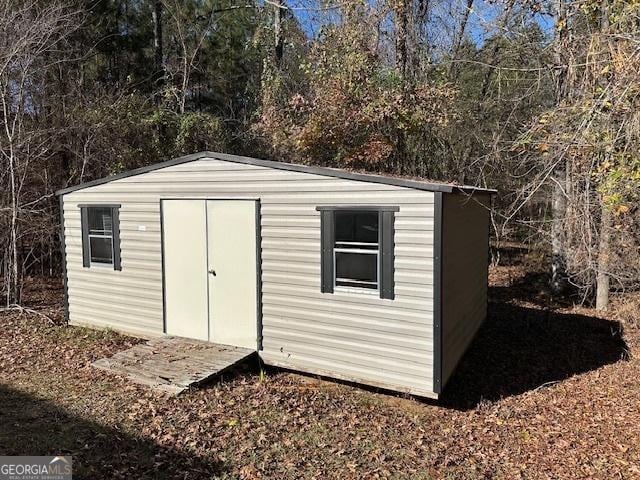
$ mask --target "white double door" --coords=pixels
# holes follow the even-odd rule
[[[161,201],[162,221],[165,317],[166,334],[249,348],[257,348],[257,287],[256,214],[257,202],[252,200],[194,200],[169,199]]]

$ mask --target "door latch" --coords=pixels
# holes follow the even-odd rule
[[[208,273],[214,276],[216,276],[216,274],[215,270],[209,270]]]

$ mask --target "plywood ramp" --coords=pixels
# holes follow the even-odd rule
[[[179,394],[186,390],[214,377],[233,366],[239,364],[255,354],[256,350],[174,337],[150,340],[109,357],[98,360],[91,365],[97,368],[124,376],[134,382],[175,394]]]

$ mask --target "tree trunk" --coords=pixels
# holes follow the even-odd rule
[[[401,79],[403,102],[406,100],[408,65],[408,46],[409,4],[408,0],[399,0],[395,10],[395,20],[396,36],[395,40],[396,52],[396,69]],[[405,173],[407,157],[406,133],[400,126],[396,130],[395,154],[392,159],[391,170],[396,173]]]
[[[567,172],[564,161],[560,161],[554,170],[553,175],[552,212],[551,240],[552,250],[552,265],[551,288],[553,293],[557,295],[561,294],[566,290],[567,282],[567,274],[565,222],[567,207],[567,198],[563,187],[566,183]]]
[[[407,0],[399,0],[398,6],[396,9],[395,15],[396,41],[396,68],[403,78],[407,75],[408,53],[408,35],[409,5]]]
[[[7,307],[12,303],[20,303],[20,284],[19,275],[20,271],[18,259],[18,204],[16,186],[15,157],[11,154],[9,160],[9,168],[11,191],[11,208],[10,231],[10,250],[9,283],[7,286]]]
[[[284,37],[282,31],[282,24],[284,9],[284,7],[281,0],[277,0],[274,15],[274,59],[276,67],[279,69],[281,69],[284,50]]]
[[[565,159],[560,159],[554,169],[553,175],[551,245],[552,245],[551,286],[553,294],[560,295],[567,289],[567,258],[565,224],[567,217],[567,207],[568,203],[566,187],[571,181],[569,177],[570,173]],[[568,47],[567,42],[567,16],[565,0],[555,0],[556,22],[556,34],[554,46],[555,75],[555,101],[556,107],[560,107],[565,97],[566,91],[566,85],[567,67],[564,55]]]
[[[467,0],[466,8],[457,33],[452,49],[451,60],[449,67],[449,77],[454,80],[457,79],[459,72],[459,68],[457,64],[458,57],[462,44],[470,15],[474,2],[474,0]]]
[[[596,309],[603,311],[608,310],[610,285],[609,270],[610,242],[611,214],[610,208],[601,200],[602,204],[601,208],[600,235],[598,254],[597,277],[596,282],[597,286],[596,291]]]
[[[569,46],[568,41],[567,9],[566,0],[555,0],[555,7],[556,14],[555,23],[555,37],[553,54],[554,60],[554,89],[556,106],[559,106],[566,96],[567,91],[566,85],[568,70],[568,62],[566,58]]]
[[[155,61],[156,81],[159,87],[164,84],[165,76],[163,53],[162,18],[162,0],[155,0],[154,5],[154,9],[152,13],[154,28],[154,55]]]
[[[185,44],[183,49],[184,53],[183,67],[182,84],[181,94],[179,106],[179,113],[184,115],[186,108],[186,102],[187,90],[189,83],[190,67],[189,62],[187,58],[187,49]]]
[[[431,0],[418,0],[414,9],[413,18],[412,37],[414,44],[410,47],[420,52],[420,55],[411,55],[411,71],[414,76],[421,71],[422,64],[431,65],[431,47],[428,29],[431,11]],[[427,70],[423,68],[422,73]]]
[[[606,204],[603,197],[601,200],[601,205],[600,226],[597,265],[596,292],[596,310],[605,311],[608,309],[610,284],[609,271],[609,264],[612,214],[610,209]],[[608,0],[602,0],[601,5],[601,29],[603,34],[607,35],[609,28],[609,5]],[[606,165],[611,160],[610,153],[606,153],[604,160]],[[610,52],[614,51],[610,45]],[[612,77],[609,81],[613,81]]]

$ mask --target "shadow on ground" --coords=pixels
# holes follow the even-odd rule
[[[522,307],[505,302],[490,302],[487,319],[448,384],[441,399],[441,405],[463,410],[473,408],[484,400],[492,401],[533,390],[546,384],[563,380],[576,374],[584,373],[627,358],[628,352],[623,336],[622,326],[617,322],[590,316],[557,313],[548,310]]]
[[[211,478],[222,473],[222,464],[192,454],[161,446],[147,439],[139,438],[69,414],[51,403],[0,385],[0,455],[46,455],[65,454],[73,456],[73,477],[90,479],[103,478],[167,479],[182,478]]]

